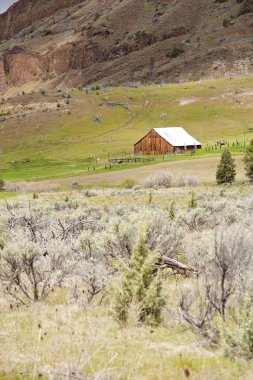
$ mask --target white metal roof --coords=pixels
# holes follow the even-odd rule
[[[159,135],[173,146],[176,147],[188,146],[192,146],[196,145],[197,146],[202,144],[190,135],[181,127],[168,127],[166,128],[154,128],[154,129]]]

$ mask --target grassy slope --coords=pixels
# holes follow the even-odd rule
[[[244,133],[247,129],[252,127],[253,106],[251,90],[253,86],[253,76],[248,76],[229,79],[223,79],[194,83],[174,84],[161,87],[157,86],[136,88],[112,88],[87,95],[76,90],[71,90],[71,114],[56,112],[45,112],[24,118],[15,119],[5,122],[0,130],[0,148],[4,154],[0,163],[2,174],[6,180],[21,180],[61,177],[87,173],[87,168],[90,157],[97,162],[98,168],[102,169],[109,156],[113,157],[132,153],[134,143],[153,127],[176,126],[181,126],[203,143],[204,148],[207,144],[212,145],[218,140],[225,139],[231,143],[237,140],[244,141]],[[113,107],[105,104],[115,101],[129,104],[129,111],[119,106]],[[31,101],[46,101],[41,95],[33,95]],[[92,121],[93,114],[101,116],[101,122]],[[160,114],[164,112],[168,113],[168,119],[161,119]],[[202,156],[207,154],[204,149],[197,154]],[[19,162],[27,158],[31,159],[29,163]],[[183,99],[192,104],[181,105]],[[251,136],[248,132],[246,136],[246,143]],[[210,152],[218,155],[220,150]],[[233,150],[240,152],[243,148]]]

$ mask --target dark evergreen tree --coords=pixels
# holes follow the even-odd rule
[[[3,179],[0,177],[0,191],[3,191],[5,187],[5,183]]]
[[[247,147],[246,152],[244,157],[245,169],[247,177],[249,178],[251,183],[253,183],[253,138],[250,142],[250,145]]]
[[[217,168],[216,175],[216,180],[219,185],[224,184],[230,184],[234,182],[235,181],[236,173],[236,167],[235,162],[231,155],[230,151],[226,148],[223,153],[221,159],[221,160]]]

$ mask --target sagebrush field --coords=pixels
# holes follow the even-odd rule
[[[0,202],[0,277],[1,289],[0,336],[1,349],[0,370],[2,379],[139,379],[250,379],[252,375],[252,327],[253,313],[250,301],[252,277],[252,191],[249,185],[236,185],[227,188],[199,187],[195,178],[185,178],[174,188],[153,188],[159,177],[148,177],[145,186],[127,190],[114,189],[74,191],[66,193],[39,194],[35,197],[25,195]],[[153,276],[159,276],[161,289],[155,291],[162,304],[147,308],[134,297],[123,305],[118,299],[133,293],[134,289],[124,290],[124,276],[131,274],[129,265],[132,254],[137,255],[140,271],[137,277],[140,281],[148,267],[142,267],[142,252],[135,248],[141,236],[150,254]],[[159,184],[170,185],[171,176],[160,173]],[[121,321],[119,311],[123,306],[127,318]],[[174,267],[166,266],[166,260],[171,260]],[[149,292],[149,304],[155,300]],[[153,314],[153,308],[159,308],[159,314]]]

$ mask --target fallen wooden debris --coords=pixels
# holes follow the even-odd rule
[[[159,257],[156,263],[156,269],[165,269],[169,268],[170,269],[177,274],[180,274],[187,277],[197,276],[198,272],[198,269],[194,267],[191,267],[176,260],[168,257],[166,256],[163,256]]]

